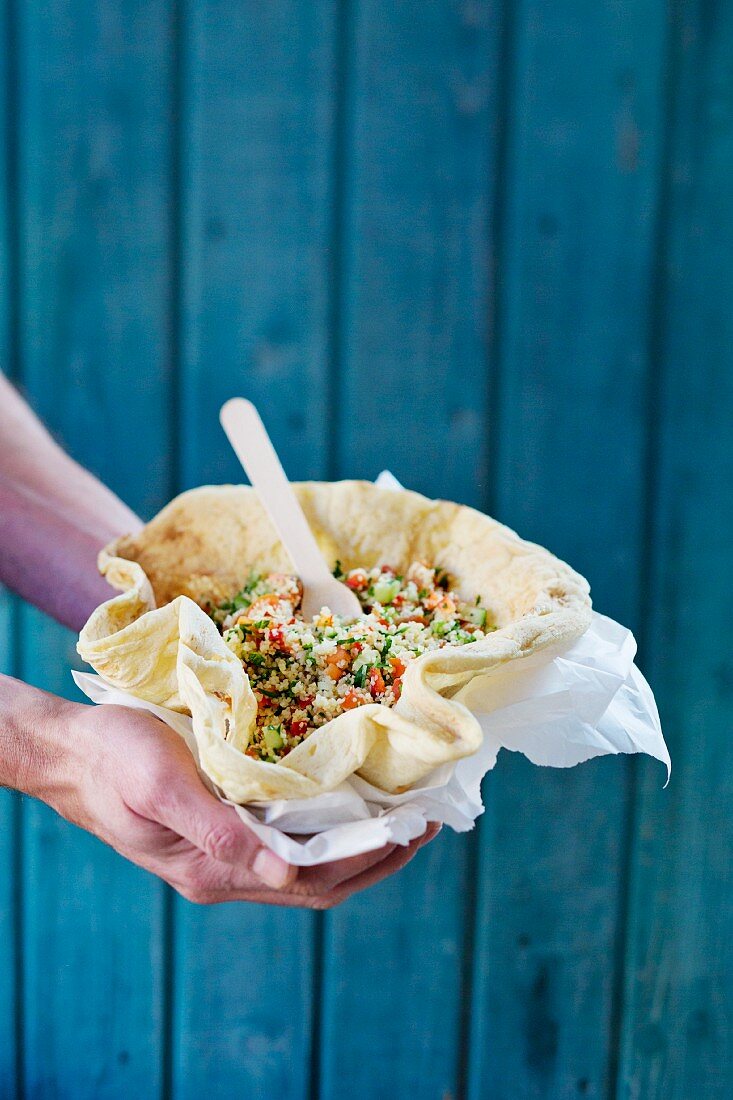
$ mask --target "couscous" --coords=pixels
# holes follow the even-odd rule
[[[252,575],[246,585],[231,600],[206,609],[220,628],[227,645],[243,663],[258,705],[257,730],[246,752],[256,759],[274,762],[283,757],[313,731],[345,711],[371,702],[391,706],[399,699],[403,675],[409,662],[429,650],[474,643],[494,629],[479,598],[468,604],[453,591],[445,571],[415,561],[403,574],[387,565],[343,572],[338,562],[333,573],[356,593],[365,614],[354,620],[341,619],[325,608],[309,622],[298,614],[303,589],[297,577],[285,574]]]

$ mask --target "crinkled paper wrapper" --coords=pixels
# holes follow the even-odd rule
[[[442,822],[461,832],[470,829],[483,810],[480,791],[481,779],[495,764],[500,747],[520,752],[537,765],[569,767],[601,755],[643,752],[665,763],[669,772],[670,760],[652,691],[633,662],[637,645],[630,631],[596,612],[586,634],[561,650],[543,649],[521,661],[507,662],[486,678],[476,677],[453,697],[474,712],[485,737],[477,753],[437,768],[420,786],[398,795],[389,795],[354,774],[334,791],[304,800],[278,800],[241,806],[228,802],[202,772],[202,780],[217,796],[232,806],[267,847],[295,866],[314,866],[376,849],[388,843],[406,844],[423,833],[428,822]],[[73,672],[76,684],[93,702],[119,704],[151,712],[179,733],[199,762],[190,717],[141,700],[106,683],[100,675]],[[390,475],[382,475],[381,486],[399,488]]]

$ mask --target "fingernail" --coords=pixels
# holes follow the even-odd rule
[[[263,847],[259,851],[252,864],[252,871],[266,884],[275,889],[279,889],[286,885],[294,878],[297,871],[269,849]]]

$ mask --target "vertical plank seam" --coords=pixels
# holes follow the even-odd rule
[[[5,88],[6,124],[5,162],[8,287],[8,375],[16,384],[22,381],[21,358],[21,246],[19,184],[20,169],[18,108],[19,104],[19,15],[15,0],[8,0],[6,7],[6,84]],[[24,839],[24,802],[20,792],[14,792],[12,802],[12,913],[14,1065],[16,1097],[20,1100],[26,1093],[25,1032],[25,966],[24,933],[26,903],[24,877],[25,850]],[[12,675],[18,678],[22,665],[21,622],[17,598],[13,597],[10,611],[11,643],[12,648],[10,664]]]
[[[169,454],[169,484],[171,497],[180,491],[182,460],[180,445],[180,426],[182,410],[181,376],[182,322],[184,312],[182,266],[184,216],[183,212],[184,144],[183,124],[186,101],[186,67],[185,30],[187,18],[187,0],[171,0],[171,112],[170,175],[169,273],[170,281],[169,298],[168,375],[167,386],[169,393],[170,421],[168,426]]]
[[[313,912],[313,919],[311,952],[312,962],[311,1030],[310,1039],[308,1087],[309,1100],[318,1100],[321,1094],[321,1079],[322,1061],[321,1057],[322,1041],[321,1034],[323,1017],[322,1006],[325,989],[324,963],[327,913],[323,912]]]
[[[19,177],[19,145],[18,122],[19,90],[18,51],[19,44],[17,0],[8,0],[6,8],[6,84],[5,91],[6,113],[6,143],[5,156],[7,245],[8,267],[8,376],[18,384],[21,380],[20,297],[20,207],[18,191]]]
[[[178,493],[181,474],[180,432],[181,406],[181,382],[180,378],[183,302],[182,266],[183,232],[182,188],[183,184],[183,124],[185,101],[185,50],[186,0],[171,0],[171,129],[169,182],[170,220],[168,229],[169,275],[170,282],[168,304],[168,372],[167,385],[169,400],[168,450],[170,498]],[[172,1100],[175,1089],[174,1041],[175,1037],[177,904],[175,894],[171,887],[162,885],[162,932],[163,940],[161,956],[163,976],[161,1014],[161,1100]]]
[[[500,9],[501,28],[499,45],[495,119],[496,147],[494,162],[494,192],[487,211],[488,227],[487,237],[491,277],[488,304],[489,324],[486,345],[486,362],[487,384],[485,418],[487,435],[486,442],[487,483],[483,505],[489,514],[495,514],[498,498],[498,479],[502,343],[502,275],[504,264],[506,223],[508,199],[508,161],[512,119],[515,40],[515,20],[513,0],[503,0]],[[473,1078],[474,1021],[476,1017],[475,958],[478,901],[485,878],[479,862],[483,822],[481,818],[467,838],[466,885],[464,896],[464,923],[462,953],[461,1000],[458,1043],[457,1098],[463,1100],[479,1091]]]
[[[354,18],[355,0],[341,0],[336,5],[335,26],[333,95],[334,99],[333,128],[333,144],[331,162],[331,181],[330,258],[328,276],[327,338],[328,342],[326,424],[328,447],[326,458],[326,478],[334,480],[343,474],[340,468],[342,456],[335,431],[328,431],[329,426],[335,426],[339,421],[344,342],[344,302],[343,285],[345,268],[346,212],[346,196],[349,171],[347,163],[349,146],[351,85],[350,78],[351,29]]]
[[[510,140],[513,126],[513,90],[515,74],[516,21],[514,0],[503,0],[501,17],[502,23],[499,52],[499,73],[497,85],[497,125],[494,196],[489,216],[490,222],[489,245],[493,253],[492,280],[490,288],[490,325],[487,342],[487,396],[486,420],[488,431],[486,458],[489,473],[484,504],[488,513],[494,516],[499,505],[498,476],[500,452],[500,440],[503,363],[503,328],[502,324],[503,276],[506,247],[506,228],[509,191],[508,165]]]
[[[16,1097],[20,1100],[25,1096],[25,1027],[24,1008],[25,992],[24,969],[23,932],[25,920],[25,910],[23,884],[23,868],[25,851],[23,836],[23,803],[21,794],[16,790],[13,794],[12,807],[12,828],[13,856],[11,866],[13,886],[13,956],[14,960],[13,989],[14,1003],[13,1007],[15,1062],[15,1077]],[[13,616],[13,631],[18,634],[18,625],[17,616]]]
[[[355,0],[341,0],[335,6],[333,98],[334,102],[332,151],[330,173],[330,257],[328,276],[327,328],[328,351],[326,377],[327,392],[325,430],[328,443],[325,474],[328,480],[336,480],[341,474],[341,451],[335,430],[328,430],[339,423],[344,340],[343,336],[344,314],[343,283],[345,264],[347,166],[350,126],[350,72],[351,30],[355,14]],[[309,1057],[308,1100],[318,1100],[322,1092],[324,1003],[327,991],[325,968],[325,949],[329,921],[327,913],[313,913],[312,947],[311,1039]]]
[[[644,399],[645,440],[641,466],[644,478],[641,532],[639,618],[638,639],[640,653],[646,657],[649,634],[649,621],[654,602],[655,549],[657,544],[656,509],[659,481],[660,445],[661,441],[659,419],[655,415],[656,399],[664,382],[664,347],[669,239],[667,228],[672,202],[672,175],[676,126],[676,98],[680,61],[675,30],[681,6],[675,1],[667,7],[666,41],[664,45],[664,84],[662,92],[662,144],[658,159],[656,212],[653,236],[647,340],[647,365]],[[631,938],[630,922],[637,875],[640,807],[639,760],[631,759],[623,832],[623,857],[618,908],[609,1040],[608,1100],[621,1096],[623,1055],[621,1051],[625,1031],[628,987],[627,981]]]
[[[161,1058],[160,1091],[162,1100],[169,1100],[173,1095],[173,1025],[175,986],[174,970],[176,953],[174,948],[175,926],[175,899],[173,889],[162,883],[162,932],[163,942],[161,956],[163,973],[161,1015]]]

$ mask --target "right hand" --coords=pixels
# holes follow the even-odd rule
[[[176,733],[148,713],[124,707],[75,705],[46,695],[52,712],[44,740],[51,736],[57,751],[38,753],[18,786],[53,806],[64,817],[91,832],[128,859],[157,875],[189,900],[202,903],[241,900],[321,909],[329,908],[404,866],[439,829],[434,825],[407,847],[387,846],[376,851],[299,872],[265,847],[233,810],[214,797],[201,782],[189,749]]]

